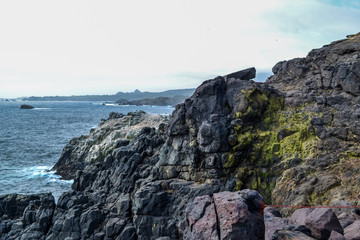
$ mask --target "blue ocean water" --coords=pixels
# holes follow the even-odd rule
[[[64,146],[68,143],[71,138],[83,135],[88,134],[91,128],[96,127],[102,118],[107,118],[110,112],[117,112],[126,114],[131,111],[142,110],[149,113],[169,114],[173,111],[174,107],[148,106],[125,106],[103,105],[99,102],[10,102],[0,101],[0,195],[12,193],[28,194],[46,192],[52,192],[56,199],[65,191],[70,190],[72,181],[60,180],[60,176],[56,175],[49,171],[58,159]],[[30,110],[20,109],[21,104],[28,104],[36,107]]]

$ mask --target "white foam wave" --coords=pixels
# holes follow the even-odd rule
[[[42,178],[46,181],[53,182],[70,183],[69,184],[73,182],[73,180],[63,180],[62,181],[61,176],[55,174],[55,171],[50,171],[50,167],[48,166],[35,166],[33,167],[25,168],[20,172],[22,172],[24,177],[26,177],[30,179],[37,178]]]

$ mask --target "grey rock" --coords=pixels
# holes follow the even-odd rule
[[[331,233],[331,234],[328,240],[346,240],[346,238],[341,234],[336,231],[333,230]]]
[[[359,232],[360,226],[360,220],[358,220],[353,223],[345,228],[344,231],[344,237],[348,240],[359,240],[360,238],[360,230]]]

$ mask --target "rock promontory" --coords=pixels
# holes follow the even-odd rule
[[[67,179],[74,179],[72,191],[64,193],[54,206],[47,195],[39,200],[11,202],[12,210],[18,213],[11,218],[8,211],[4,214],[2,199],[18,199],[17,195],[0,197],[1,224],[0,239],[162,239],[359,239],[359,210],[353,208],[338,210],[322,208],[307,209],[279,208],[264,207],[269,204],[299,206],[338,205],[358,205],[360,170],[360,35],[356,34],[313,50],[305,57],[277,63],[272,70],[274,74],[264,83],[253,82],[256,69],[252,68],[202,82],[193,95],[177,106],[169,119],[158,116],[151,116],[141,112],[124,115],[114,113],[86,136],[73,139],[65,148],[54,170]],[[22,216],[18,215],[19,209],[25,209]],[[48,219],[48,225],[41,224]]]

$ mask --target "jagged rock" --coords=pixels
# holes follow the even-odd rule
[[[111,153],[114,149],[128,144],[140,131],[144,126],[157,127],[167,119],[160,115],[151,115],[141,111],[136,112],[125,115],[112,112],[107,120],[102,121],[97,128],[91,130],[88,136],[82,136],[72,139],[65,147],[58,161],[52,169],[64,179],[71,179],[75,178],[76,171],[80,170],[84,170],[86,166],[91,166],[92,164],[104,161],[106,156]]]
[[[26,195],[16,194],[12,194],[4,195],[0,196],[0,217],[6,215],[11,219],[13,219],[18,218],[22,216],[25,209],[29,204],[31,202],[36,202],[38,206],[40,205],[42,197],[43,198],[48,198],[48,197],[52,198],[51,194],[49,193],[45,193],[43,194]]]
[[[343,230],[335,214],[331,209],[321,208],[316,208],[306,217],[305,221],[305,225],[311,230],[311,234],[318,239],[320,239],[325,240],[329,238],[331,233],[333,230],[338,232],[342,234]]]
[[[55,207],[55,201],[53,196],[49,193],[47,194],[40,194],[27,196],[21,195],[11,195],[11,199],[15,199],[18,200],[14,202],[12,208],[14,211],[14,213],[9,213],[13,218],[17,218],[19,219],[12,220],[7,219],[7,217],[3,216],[0,223],[0,239],[22,239],[26,240],[35,239],[43,239],[47,232],[51,224],[51,221]],[[18,218],[16,211],[25,207],[21,219]]]

